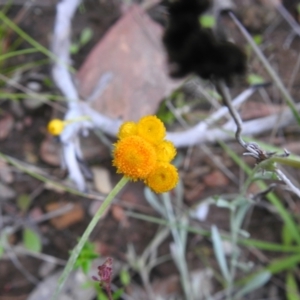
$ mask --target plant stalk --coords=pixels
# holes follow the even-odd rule
[[[114,188],[109,194],[103,202],[94,216],[83,234],[78,243],[73,250],[65,268],[63,272],[58,281],[58,284],[54,293],[50,300],[54,300],[58,299],[58,297],[70,273],[73,269],[73,267],[84,245],[88,239],[91,233],[100,219],[115,197],[126,184],[130,180],[124,176],[117,184]]]

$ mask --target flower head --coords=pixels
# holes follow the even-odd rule
[[[169,162],[173,160],[176,154],[176,149],[173,144],[172,142],[165,140],[156,146],[157,157],[158,161],[165,162]]]
[[[119,140],[115,145],[114,154],[113,165],[117,167],[117,172],[122,173],[133,180],[144,179],[154,169],[157,159],[157,158],[154,146],[147,141],[140,137],[134,135]]]
[[[149,141],[150,143],[157,144],[161,143],[165,137],[166,133],[166,131],[165,127],[163,123],[160,119],[155,116],[147,116],[142,118],[141,118],[139,122],[137,124],[137,132],[139,136]]]
[[[136,123],[129,121],[124,123],[120,126],[118,134],[118,138],[121,139],[129,136],[136,135],[137,133],[137,127]]]
[[[165,125],[155,116],[147,116],[140,119],[139,123],[129,122],[125,122],[120,128],[118,134],[118,140],[115,145],[113,164],[117,169],[117,173],[122,173],[127,177],[133,180],[143,180],[145,184],[149,186],[153,191],[159,193],[166,192],[174,188],[178,181],[178,173],[176,168],[170,163],[176,154],[176,150],[173,144],[169,141],[164,140],[166,133]]]
[[[113,259],[109,257],[108,257],[102,265],[98,266],[98,269],[99,281],[103,283],[110,284],[112,278],[112,274],[113,268],[112,270],[113,263]]]
[[[161,193],[166,192],[172,189],[177,185],[178,181],[178,172],[176,168],[177,167],[175,167],[169,163],[158,163],[155,168],[149,175],[145,180],[145,182],[153,191],[157,193]]]
[[[55,136],[56,136],[60,135],[64,128],[66,124],[65,122],[59,119],[52,119],[48,124],[47,129],[49,133]]]
[[[92,276],[92,279],[99,282],[99,285],[105,288],[107,293],[109,297],[109,299],[112,299],[111,292],[111,285],[113,269],[113,259],[109,257],[108,257],[102,265],[98,266],[98,274],[99,278],[95,276]]]

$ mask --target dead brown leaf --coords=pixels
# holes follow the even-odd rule
[[[218,170],[216,170],[211,173],[205,176],[203,180],[204,180],[205,184],[209,187],[220,187],[228,185],[229,181],[229,180],[223,173]]]
[[[205,185],[200,183],[198,184],[192,188],[186,189],[185,194],[185,198],[188,203],[189,201],[189,203],[199,199],[200,198],[202,194],[205,189]]]
[[[60,216],[54,218],[50,220],[51,224],[57,229],[64,229],[69,227],[83,220],[84,218],[84,211],[81,205],[77,203],[76,203],[72,209],[64,214]],[[59,202],[53,202],[55,203],[51,203],[46,206],[46,211],[49,212],[54,211],[66,205],[66,203]]]

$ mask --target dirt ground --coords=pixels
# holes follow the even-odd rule
[[[42,241],[42,253],[66,260],[69,253],[86,227],[97,205],[97,201],[57,190],[11,166],[9,175],[2,175],[0,188],[1,214],[6,227],[21,226],[10,237],[11,248],[22,242],[22,226],[30,226],[38,233]],[[41,105],[33,108],[23,100],[14,102],[10,100],[0,99],[0,151],[31,166],[35,166],[41,171],[58,181],[65,181],[67,173],[59,167],[59,158],[55,153],[60,144],[49,136],[46,130],[48,121],[61,113],[50,105]],[[92,234],[91,239],[96,245],[97,252],[103,257],[110,256],[125,264],[128,245],[133,244],[137,254],[141,254],[157,232],[159,225],[126,216],[127,211],[142,213],[149,216],[160,217],[155,210],[149,206],[145,200],[143,184],[131,183],[119,196],[117,201]],[[282,47],[291,31],[289,26],[283,20],[272,30],[273,20],[280,17],[274,8],[271,9],[267,1],[236,1],[238,12],[245,24],[252,33],[262,35],[264,42],[264,52],[286,85],[289,86],[292,71],[297,61],[300,47],[300,37],[295,37],[288,48]],[[179,154],[183,158],[180,167],[180,172],[185,188],[185,205],[190,208],[201,200],[211,196],[233,194],[238,192],[240,182],[234,182],[226,177],[210,157],[196,147],[192,152],[186,149],[179,149]],[[72,30],[73,41],[77,41],[83,28],[90,27],[93,32],[92,38],[79,52],[72,56],[74,69],[79,69],[94,46],[117,21],[125,10],[125,4],[118,1],[102,0],[86,0],[74,18]],[[39,273],[44,261],[27,255],[19,255],[17,261],[7,256],[0,260],[0,300],[25,300],[38,283],[33,283],[19,269],[25,270],[40,280],[45,279]],[[45,47],[49,48],[55,14],[55,0],[49,0],[40,5],[35,3],[25,11],[25,6],[16,4],[10,7],[7,15],[27,33]],[[252,238],[280,243],[281,222],[263,206],[253,209],[247,228]],[[212,250],[211,242],[208,238],[190,234],[188,239],[187,260],[190,270],[199,270],[209,265],[218,269]],[[100,166],[108,172],[112,184],[116,183],[119,177],[111,165],[110,151],[93,136],[84,140],[87,162],[91,168]],[[17,74],[20,85],[30,87],[33,82],[38,84],[40,92],[60,95],[59,91],[51,82],[51,62],[27,69]],[[267,91],[272,104],[261,104],[259,93],[240,111],[244,120],[255,118],[269,114],[270,107],[280,106],[283,102],[277,90],[271,86]],[[299,128],[291,125],[272,135],[268,134],[258,137],[262,140],[288,149],[300,155],[299,143],[294,140],[299,134]],[[173,276],[179,276],[173,261],[169,260],[153,268],[151,275],[151,283],[160,281],[171,287],[169,279]],[[65,203],[70,203],[78,205],[67,218],[57,223],[50,220],[37,224],[32,221],[50,211]],[[207,218],[201,222],[201,228],[209,229],[213,223],[225,231],[229,229],[228,210],[212,207]],[[263,289],[259,290],[247,299],[265,299],[275,293],[276,297],[269,299],[284,299],[283,287],[275,281],[281,282],[280,276]],[[33,53],[5,61],[1,66],[3,75],[10,68],[26,63],[39,61],[45,58],[43,54]],[[244,178],[239,169],[223,150],[218,145],[208,145],[210,151],[216,155],[237,178]],[[196,122],[199,115],[208,113],[210,108],[207,104],[200,104],[186,115],[187,121]],[[249,72],[259,74],[269,81],[268,76],[257,59],[250,54]],[[244,256],[259,264],[263,262],[266,254],[245,249]],[[26,213],[20,211],[17,201],[21,195],[29,195],[31,199],[30,207]],[[244,46],[245,42],[230,20],[224,20],[235,41]],[[290,89],[296,103],[300,95],[299,74]],[[232,94],[236,95],[248,85],[243,79],[232,87]],[[160,255],[169,254],[170,237],[158,249]],[[161,15],[161,6],[156,6],[149,12],[158,20]],[[18,37],[11,31],[4,41],[10,46]],[[2,83],[1,88],[4,92],[21,92],[17,89]],[[130,271],[136,286],[141,286],[141,280],[135,271]],[[234,141],[227,144],[242,156],[242,150]],[[180,127],[177,123],[167,128],[171,131]],[[254,160],[246,157],[245,161],[254,166]],[[27,42],[21,42],[20,49],[28,47]],[[280,189],[276,190],[280,195],[287,196]],[[294,172],[294,178],[299,180],[299,173]],[[221,287],[215,282],[215,292]],[[295,204],[295,211],[300,209],[299,204]],[[2,193],[9,195],[1,199]],[[0,170],[8,166],[0,165]],[[180,291],[178,285],[175,290]]]

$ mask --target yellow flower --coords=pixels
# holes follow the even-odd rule
[[[58,136],[62,132],[64,128],[66,123],[63,121],[59,119],[52,119],[48,124],[47,129],[49,133],[55,136]]]
[[[117,173],[120,173],[134,181],[139,180],[143,180],[145,184],[149,186],[154,192],[159,193],[167,192],[175,187],[179,178],[177,169],[170,163],[176,155],[176,150],[172,142],[164,140],[166,133],[165,125],[155,116],[147,116],[140,119],[137,123],[131,122],[126,122],[121,125],[118,134],[118,141],[114,146],[113,157],[113,164],[117,169]]]
[[[139,136],[149,141],[150,143],[157,144],[161,143],[165,137],[166,133],[166,130],[164,125],[162,121],[155,116],[147,116],[142,118],[141,118],[137,124],[137,131]]]
[[[157,157],[158,161],[165,162],[171,162],[174,158],[176,154],[176,149],[171,141],[163,141],[163,142],[157,145],[156,148]]]
[[[148,175],[154,168],[156,164],[157,158],[156,153],[154,147],[148,142],[142,138],[138,136],[130,136],[119,140],[115,145],[114,153],[113,165],[117,168],[117,172],[121,173],[135,181],[139,179],[145,179]]]
[[[161,193],[166,192],[172,189],[177,185],[178,181],[178,172],[176,168],[172,165],[168,163],[158,163],[155,168],[149,175],[145,180],[145,184],[149,186],[153,191],[157,193]]]
[[[118,138],[121,139],[129,136],[136,135],[137,133],[137,127],[136,123],[129,121],[124,123],[120,126],[118,134]]]

